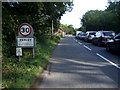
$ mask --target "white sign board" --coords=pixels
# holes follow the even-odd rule
[[[16,56],[22,56],[22,48],[16,48]]]
[[[33,52],[33,59],[35,57],[35,53],[36,41],[36,37],[34,37],[33,33],[34,35],[33,29],[31,25],[27,23],[24,23],[20,25],[18,29],[19,31],[18,32],[18,36],[16,38],[17,43],[16,46],[17,47],[16,50],[16,56],[22,56],[22,48],[32,48]]]
[[[17,46],[20,47],[34,47],[34,38],[17,38]]]

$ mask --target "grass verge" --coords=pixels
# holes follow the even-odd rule
[[[35,79],[39,76],[43,69],[48,63],[53,50],[55,45],[59,40],[61,38],[54,38],[53,40],[49,40],[45,43],[39,44],[41,43],[37,42],[37,46],[35,50],[35,57],[34,59],[30,58],[31,54],[30,50],[25,50],[23,54],[24,54],[24,58],[23,56],[19,62],[19,59],[15,57],[11,57],[9,58],[3,57],[2,70],[2,75],[3,73],[2,78],[3,78],[2,83],[2,88],[28,88],[33,84]]]

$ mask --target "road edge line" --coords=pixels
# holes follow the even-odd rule
[[[84,47],[91,51],[93,49],[91,49],[85,45],[83,45]]]
[[[100,57],[114,66],[119,69],[120,69],[120,67],[116,64],[104,57],[98,53],[95,54]]]
[[[81,44],[83,43],[78,42],[78,44],[82,45]]]

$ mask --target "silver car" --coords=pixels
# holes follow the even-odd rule
[[[94,37],[96,33],[96,31],[87,31],[86,34],[84,41],[89,42],[91,42]]]
[[[100,46],[102,45],[106,45],[107,41],[113,39],[114,35],[115,37],[115,32],[113,31],[100,31],[96,32],[95,36],[92,41],[93,44]]]

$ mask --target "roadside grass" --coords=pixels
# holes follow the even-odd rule
[[[21,59],[20,61],[18,58],[19,57],[11,57],[9,58],[3,57],[2,64],[2,79],[3,77],[2,84],[2,88],[28,88],[33,84],[35,79],[39,76],[42,71],[49,62],[51,55],[55,45],[55,44],[61,39],[57,37],[52,40],[48,40],[47,42],[43,43],[41,43],[37,42],[37,46],[35,50],[35,57],[34,59],[30,58],[32,57],[31,50],[28,49],[24,50],[23,56],[24,55]]]

